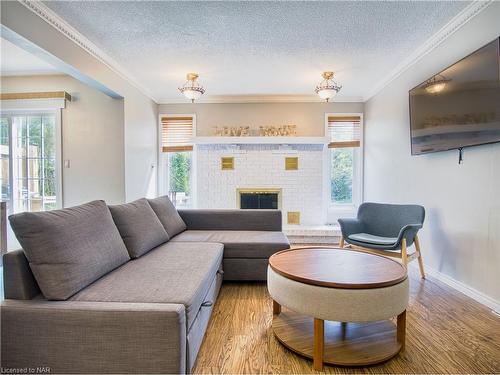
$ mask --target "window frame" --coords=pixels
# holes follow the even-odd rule
[[[165,117],[175,118],[184,117],[192,117],[192,124],[193,128],[192,130],[193,138],[197,135],[196,118],[196,114],[192,113],[177,113],[173,114],[169,113],[160,113],[158,117],[157,150],[157,188],[158,196],[168,195],[168,182],[167,184],[168,170],[168,153],[163,152],[162,143],[162,118]],[[194,138],[192,143],[193,147],[191,154],[190,188],[192,193],[191,208],[196,208],[197,206],[196,194],[197,190],[196,175],[196,157],[197,153]]]
[[[56,108],[46,109],[53,105],[51,100],[39,106],[43,109],[35,109],[27,103],[24,103],[16,100],[16,108],[0,110],[0,116],[8,116],[9,130],[9,153],[10,157],[9,162],[9,183],[12,187],[13,181],[13,163],[11,158],[13,154],[12,133],[12,116],[36,116],[46,114],[50,114],[54,115],[55,121],[55,171],[56,175],[55,179],[56,187],[56,209],[60,209],[64,207],[63,180],[63,175],[62,144],[62,116],[61,112],[62,108]],[[9,200],[9,206],[12,211],[14,207],[13,200],[14,199],[12,193]],[[26,105],[27,109],[21,108]]]
[[[353,203],[335,203],[331,201],[331,174],[332,170],[331,159],[331,150],[326,143],[324,150],[324,199],[326,210],[327,223],[337,223],[338,218],[345,217],[356,217],[358,206],[363,202],[364,184],[364,122],[363,113],[325,113],[325,123],[324,130],[325,138],[330,142],[328,127],[329,117],[356,116],[360,118],[360,145],[357,152],[354,152],[353,165]]]

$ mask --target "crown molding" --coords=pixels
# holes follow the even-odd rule
[[[143,86],[125,69],[115,60],[108,55],[69,24],[53,11],[40,1],[32,0],[18,0],[21,4],[44,20],[47,23],[106,66],[107,67],[152,100],[157,102],[156,98]]]
[[[325,103],[316,95],[309,95],[210,95],[197,100],[196,103],[201,104],[227,104],[231,103],[235,104],[256,103],[308,103],[312,102],[319,103]],[[181,96],[182,97],[159,99],[158,104],[190,104],[189,101]],[[338,96],[330,103],[349,102],[363,102],[363,97],[346,97]]]
[[[437,47],[468,22],[495,1],[493,0],[476,0],[467,6],[432,36],[399,64],[384,78],[377,84],[373,88],[363,99],[364,103],[376,95],[402,74],[426,55]]]

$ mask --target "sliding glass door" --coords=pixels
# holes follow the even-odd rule
[[[37,113],[14,113],[8,114],[2,113],[0,122],[1,128],[1,188],[2,200],[7,202],[9,214],[26,211],[42,211],[54,209],[61,206],[59,155],[59,133],[58,118],[55,112],[41,112]]]

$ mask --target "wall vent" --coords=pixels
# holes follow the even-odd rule
[[[290,224],[295,225],[299,225],[300,223],[300,212],[290,211],[288,211],[287,214],[287,223]]]
[[[285,160],[285,170],[298,170],[298,157],[286,157]]]
[[[234,170],[234,157],[222,157],[221,160],[221,170]]]

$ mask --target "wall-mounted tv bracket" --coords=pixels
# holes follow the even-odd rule
[[[459,158],[458,163],[461,164],[463,163],[463,147],[459,147],[458,150],[459,154]]]

